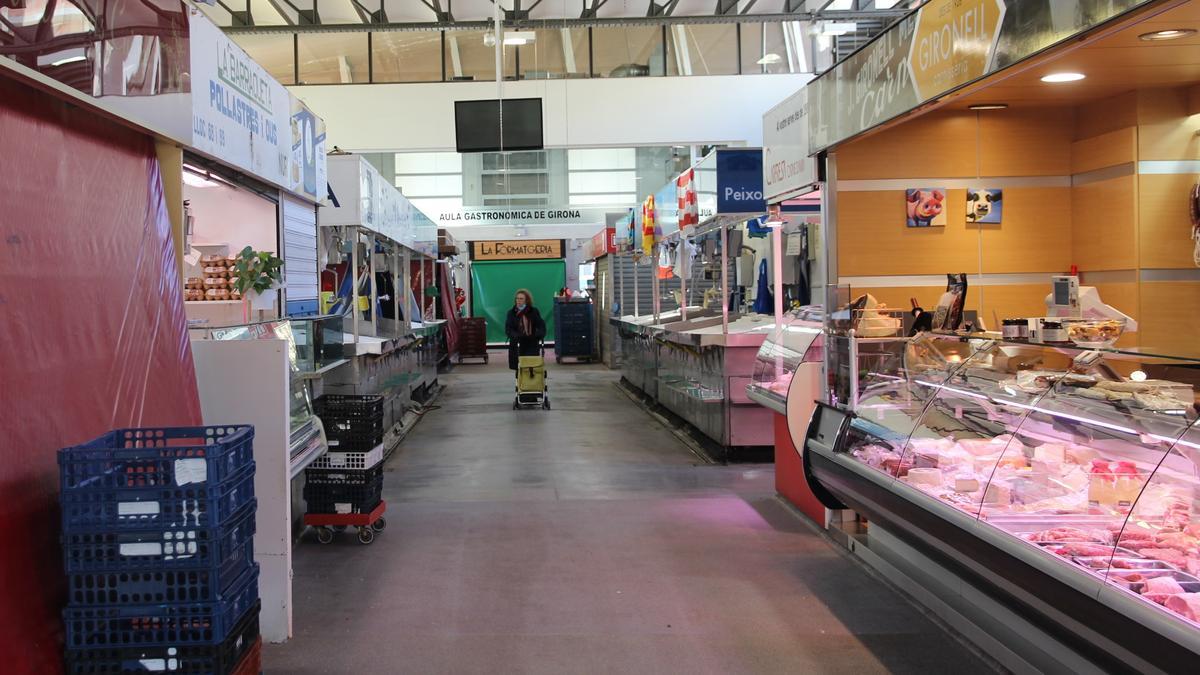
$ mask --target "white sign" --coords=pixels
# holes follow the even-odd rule
[[[589,224],[593,223],[604,225],[606,221],[606,214],[618,209],[610,207],[467,207],[430,213],[433,219],[439,227],[448,227],[474,225],[510,225]]]
[[[192,90],[193,147],[281,186],[291,186],[292,140],[289,92],[206,18],[193,15],[190,22],[190,42]]]
[[[816,160],[808,156],[809,144],[808,93],[807,88],[803,88],[766,112],[763,117],[763,134],[764,142],[763,173],[764,196],[769,203],[778,203],[784,197],[792,196],[818,181]]]

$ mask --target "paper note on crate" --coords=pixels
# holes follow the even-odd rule
[[[160,512],[160,505],[158,501],[148,501],[144,502],[118,502],[118,516],[139,516],[158,515]]]
[[[175,482],[177,486],[206,482],[207,478],[207,464],[205,458],[187,458],[174,460],[174,468]]]
[[[353,507],[352,503],[335,503],[335,513],[340,514],[348,514],[352,513]]]

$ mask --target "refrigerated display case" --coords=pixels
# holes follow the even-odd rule
[[[996,597],[1067,645],[1080,645],[1085,658],[1103,669],[1180,672],[1193,668],[1200,653],[1200,429],[1197,425],[1196,383],[1200,382],[1200,360],[1112,349],[1089,350],[1067,345],[1008,341],[949,335],[922,334],[905,341],[900,357],[862,386],[854,405],[820,406],[806,430],[804,461],[811,488],[831,508],[849,507],[989,595]]]
[[[815,363],[819,374],[820,363],[824,360],[823,309],[819,306],[805,306],[785,314],[778,337],[774,331],[769,332],[757,355],[752,380],[747,387],[747,395],[762,406],[786,415],[790,388],[795,374],[803,363]]]

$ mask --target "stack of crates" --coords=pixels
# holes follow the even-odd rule
[[[85,444],[59,450],[64,564],[68,579],[68,602],[64,612],[66,673],[82,675],[139,672],[205,673],[222,674],[245,672],[260,661],[258,567],[254,560],[256,501],[254,495],[253,426],[119,429]]]
[[[464,358],[481,358],[488,363],[487,342],[487,330],[486,319],[482,317],[468,317],[460,320],[460,337],[458,347],[458,363],[462,363]]]
[[[591,361],[595,355],[594,344],[595,340],[593,314],[594,308],[593,303],[579,301],[573,302],[555,297],[554,312],[556,362],[561,363],[565,357]]]
[[[316,459],[305,471],[306,479],[303,494],[309,514],[369,514],[382,500],[383,474],[382,470],[384,425],[383,397],[370,395],[326,395],[316,399],[315,410],[325,429],[330,451]]]

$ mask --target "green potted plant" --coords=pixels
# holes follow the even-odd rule
[[[247,321],[250,309],[272,309],[274,301],[273,291],[281,285],[283,261],[272,253],[268,251],[257,252],[248,245],[237,255],[232,270],[231,286],[243,297]]]

